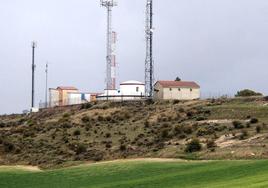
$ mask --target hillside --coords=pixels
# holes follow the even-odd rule
[[[136,187],[141,188],[177,188],[198,188],[202,187],[211,188],[224,188],[228,187],[237,188],[253,188],[268,187],[268,182],[267,178],[268,174],[268,161],[224,161],[202,162],[168,161],[152,162],[139,160],[141,161],[120,161],[100,164],[88,165],[83,165],[75,167],[56,170],[42,171],[35,171],[19,168],[9,168],[11,167],[0,168],[0,187],[11,188],[57,188],[61,187],[76,188],[132,188]]]
[[[110,102],[92,103],[84,105],[44,110],[36,114],[0,116],[0,165],[12,165],[17,164],[39,166],[43,168],[47,168],[73,165],[85,161],[100,161],[127,158],[144,158],[148,157],[194,159],[268,159],[267,143],[268,139],[268,101],[264,98],[239,98],[235,99],[205,100],[184,102],[176,101],[163,101],[155,102],[149,101],[114,103]],[[194,138],[198,138],[203,146],[200,152],[185,152],[186,145]]]

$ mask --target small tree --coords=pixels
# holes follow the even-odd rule
[[[187,143],[186,147],[185,152],[189,153],[196,152],[200,151],[202,148],[201,144],[200,143],[199,139],[192,139],[191,142]]]
[[[181,81],[181,78],[177,77],[176,77],[175,81]]]
[[[238,91],[236,95],[234,96],[239,97],[244,97],[259,96],[264,96],[262,95],[264,94],[260,93],[247,89],[239,91]]]

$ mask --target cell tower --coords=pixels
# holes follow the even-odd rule
[[[115,43],[116,39],[116,33],[112,31],[112,8],[115,6],[117,6],[117,2],[114,0],[101,0],[101,6],[103,6],[107,8],[107,51],[106,62],[107,60],[106,69],[106,89],[109,90],[115,90],[116,88],[116,77],[115,70],[116,66],[115,57],[115,51],[113,47]]]
[[[147,1],[146,8],[146,27],[145,31],[146,35],[146,51],[145,70],[145,91],[146,97],[152,98],[153,97],[153,93],[154,75],[154,71],[153,52],[153,0],[145,0]]]
[[[35,60],[35,53],[36,43],[34,40],[32,43],[32,94],[31,103],[31,107],[34,108],[35,104],[35,67],[36,69]]]

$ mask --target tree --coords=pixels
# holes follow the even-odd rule
[[[238,91],[236,95],[234,96],[239,97],[243,97],[258,96],[264,96],[262,95],[264,94],[260,93],[247,89],[239,91]]]
[[[181,81],[181,78],[177,77],[176,77],[175,81]]]

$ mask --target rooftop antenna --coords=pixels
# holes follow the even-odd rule
[[[33,41],[32,44],[32,96],[31,103],[31,107],[34,108],[35,104],[35,67],[36,69],[35,60],[35,50],[36,46],[37,46],[35,41]]]
[[[115,6],[117,6],[117,2],[114,0],[100,0],[101,6],[108,8],[107,9],[107,51],[106,62],[106,82],[107,98],[108,96],[108,91],[116,89],[116,83],[115,76],[116,78],[115,71],[115,60],[113,60],[113,57],[115,57],[113,54],[113,42],[115,38],[115,34],[112,30],[112,8]]]
[[[46,79],[45,94],[45,107],[48,108],[48,61],[46,64],[45,74],[46,72]]]
[[[153,93],[154,75],[154,70],[153,51],[153,0],[146,0],[146,26],[145,30],[146,38],[146,51],[145,70],[145,93],[146,97],[152,98],[153,97]]]

